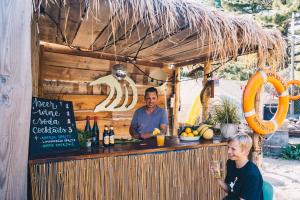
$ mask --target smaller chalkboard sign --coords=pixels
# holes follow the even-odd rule
[[[30,128],[30,146],[29,153],[30,159],[36,155],[45,154],[51,152],[59,152],[79,148],[79,142],[78,144],[77,134],[72,102],[46,99],[34,97],[32,99],[31,121]]]

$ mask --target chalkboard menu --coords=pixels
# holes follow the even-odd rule
[[[79,148],[79,143],[78,143],[76,127],[73,110],[72,102],[66,101],[62,101],[45,99],[34,97],[32,99],[31,121],[30,128],[30,145],[29,156],[32,157],[35,155],[44,154],[51,152],[59,152]]]

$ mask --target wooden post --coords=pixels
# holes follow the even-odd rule
[[[178,124],[178,116],[180,104],[180,67],[176,67],[175,72],[175,77],[174,94],[174,106],[173,111],[174,109],[173,115],[174,113],[173,120],[173,135],[177,135],[179,133],[177,133],[179,125]]]
[[[37,20],[38,20],[36,15],[33,15],[33,18],[31,24],[31,51],[32,73],[32,95],[36,97],[38,97],[39,81],[39,71],[40,57],[39,46],[40,48],[39,42],[38,29],[37,24]]]
[[[0,47],[0,114],[1,112],[0,122],[0,199],[27,199],[27,180],[28,148],[32,89],[31,64],[31,24],[32,0],[21,0],[9,1],[5,1],[0,1],[0,36],[1,40]]]
[[[253,146],[251,156],[250,156],[252,161],[260,168],[262,167],[263,151],[262,153],[263,143],[263,138],[258,134],[254,132],[253,135],[252,140],[253,138]],[[261,93],[262,88],[258,90],[258,95],[256,95],[255,102],[255,107],[256,113],[257,113],[261,116],[260,96],[260,91]]]
[[[263,155],[262,151],[263,145],[263,138],[258,134],[254,132],[253,135],[252,140],[253,138],[253,144],[252,151],[250,157],[251,160],[260,168],[262,167],[262,163]],[[262,88],[260,88],[257,93],[256,97],[255,98],[255,108],[257,114],[258,112],[259,117],[262,117],[260,101],[260,95],[262,91]],[[260,68],[263,68],[266,62],[266,57],[265,57],[261,55],[265,55],[261,53],[259,49],[258,56],[257,66]]]
[[[209,108],[210,102],[210,90],[208,89],[206,89],[203,96],[203,102],[202,109],[203,107],[202,116],[202,121],[206,120],[208,117]],[[211,61],[206,61],[208,62],[204,63],[204,74],[208,74],[212,69],[211,65]],[[208,77],[206,76],[204,76],[202,84],[203,84],[203,87],[208,81]]]

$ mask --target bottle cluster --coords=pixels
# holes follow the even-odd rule
[[[108,126],[105,125],[104,131],[103,134],[103,145],[104,147],[113,146],[115,142],[114,141],[115,134],[114,133],[114,129],[111,125],[109,129]]]
[[[92,142],[92,146],[96,146],[100,144],[99,141],[99,129],[97,121],[98,119],[95,115],[94,119],[94,123],[93,128],[91,128],[90,121],[90,116],[87,116],[86,120],[85,133],[90,135]],[[103,136],[102,140],[104,148],[105,147],[112,146],[114,145],[115,135],[113,126],[108,127],[106,124],[103,131]]]
[[[99,128],[97,122],[97,118],[95,115],[94,119],[94,123],[93,128],[91,128],[90,121],[90,116],[87,116],[86,121],[85,129],[84,130],[85,134],[87,134],[86,138],[91,138],[92,142],[92,146],[95,146],[99,144]]]

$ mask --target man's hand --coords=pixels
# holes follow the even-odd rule
[[[147,139],[153,136],[153,134],[151,133],[141,133],[140,136],[141,139]]]
[[[138,134],[132,134],[131,136],[133,137],[131,138],[140,139],[140,135]]]

